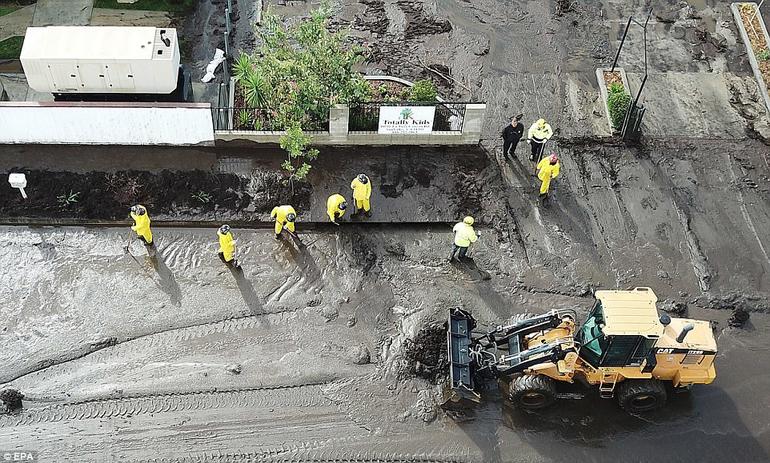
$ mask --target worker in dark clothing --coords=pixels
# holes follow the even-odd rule
[[[507,158],[510,156],[515,155],[515,151],[519,142],[523,135],[524,126],[520,121],[523,117],[522,113],[511,118],[511,122],[502,130],[503,146],[503,155]]]

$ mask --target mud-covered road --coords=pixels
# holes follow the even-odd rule
[[[381,226],[363,232],[344,227],[336,233],[305,233],[300,248],[273,240],[269,231],[236,230],[244,271],[230,271],[216,258],[213,229],[157,229],[158,255],[151,259],[137,243],[124,255],[125,229],[2,229],[3,324],[0,349],[5,353],[1,381],[26,393],[25,408],[20,414],[0,417],[0,440],[6,449],[39,449],[46,461],[194,461],[250,459],[257,461],[559,461],[577,456],[588,461],[620,458],[631,450],[639,460],[686,461],[692,454],[724,461],[764,461],[768,450],[767,408],[769,376],[748,366],[770,362],[770,315],[754,312],[747,329],[727,328],[728,310],[708,309],[698,302],[689,305],[689,316],[717,321],[720,350],[717,382],[672,400],[666,410],[642,417],[627,416],[612,402],[592,397],[534,415],[515,412],[490,392],[490,401],[465,421],[453,421],[435,408],[436,386],[413,375],[409,340],[419,340],[419,329],[444,316],[447,307],[469,306],[480,319],[491,322],[524,312],[539,312],[551,307],[576,307],[583,314],[591,299],[548,284],[546,265],[528,265],[514,250],[502,250],[493,230],[485,229],[474,255],[476,268],[448,264],[445,259],[450,233],[444,228]],[[643,273],[644,263],[627,261],[629,271]],[[664,285],[656,284],[660,297],[677,297]],[[652,284],[642,277],[631,277],[625,285]]]

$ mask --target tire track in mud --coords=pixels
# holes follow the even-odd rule
[[[283,321],[287,315],[297,312],[300,308],[283,308],[276,311],[253,315],[244,315],[213,321],[202,322],[180,327],[174,327],[135,336],[127,337],[121,340],[116,337],[109,337],[89,344],[73,352],[68,356],[58,359],[46,359],[8,379],[4,380],[1,384],[13,382],[31,374],[37,373],[51,367],[82,359],[90,355],[108,348],[112,348],[136,342],[148,342],[145,348],[156,347],[160,345],[168,345],[175,342],[182,342],[219,333],[224,333],[255,328],[260,324],[266,322],[272,322],[271,318],[277,317],[277,321]]]
[[[705,293],[709,291],[712,278],[712,272],[706,256],[702,250],[698,239],[691,227],[691,217],[683,203],[681,196],[685,196],[689,194],[686,190],[680,188],[675,185],[670,177],[663,169],[660,164],[651,158],[650,153],[645,153],[650,165],[651,179],[660,178],[663,185],[668,188],[671,192],[670,198],[673,208],[679,219],[690,259],[691,267],[696,277],[701,291]]]
[[[0,428],[32,425],[40,423],[52,423],[64,421],[128,417],[138,415],[186,411],[196,411],[219,408],[275,408],[289,406],[311,407],[334,406],[333,402],[324,396],[321,386],[329,383],[326,381],[314,383],[290,386],[273,386],[231,390],[139,395],[128,397],[89,400],[30,408],[26,408],[18,415],[0,415]]]

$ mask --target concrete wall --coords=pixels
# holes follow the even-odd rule
[[[36,102],[0,102],[0,144],[84,144],[107,145],[214,145],[214,136],[209,104],[153,103],[104,103]]]
[[[429,135],[386,135],[375,133],[348,133],[349,109],[346,105],[336,105],[330,112],[329,132],[308,132],[312,135],[313,145],[465,145],[476,145],[480,142],[482,126],[486,109],[486,104],[467,104],[464,119],[462,132],[434,132]],[[277,143],[284,132],[233,131],[216,131],[215,137],[219,141],[250,141],[256,143]]]

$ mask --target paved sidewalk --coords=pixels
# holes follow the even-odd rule
[[[0,41],[2,41],[12,37],[25,35],[26,28],[32,24],[33,17],[35,10],[35,5],[34,4],[22,8],[6,15],[0,17]]]
[[[89,25],[93,8],[93,0],[38,0],[35,11],[32,23],[33,26],[67,25],[74,26],[84,26]]]
[[[152,27],[169,27],[171,24],[171,18],[168,12],[162,11],[132,10],[94,8],[91,16],[90,25],[95,26],[129,26]]]

